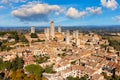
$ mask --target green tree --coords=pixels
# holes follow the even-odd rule
[[[19,36],[17,32],[16,31],[7,32],[10,34],[8,37],[10,40],[11,38],[15,39],[16,42],[20,41],[19,40]]]
[[[0,57],[0,64],[4,62],[3,61]]]
[[[80,80],[87,80],[87,78],[85,77],[81,77]]]
[[[21,68],[20,70],[14,71],[13,71],[11,75],[11,79],[9,80],[23,80],[26,75],[25,75],[23,70]]]
[[[4,36],[6,33],[7,32],[0,32],[0,36]]]
[[[0,42],[0,48],[2,46],[2,42]]]
[[[19,58],[18,56],[13,60],[12,65],[12,70],[14,70],[14,71],[18,69],[22,69],[23,68],[24,60],[23,62],[22,58]]]
[[[46,66],[45,71],[47,73],[55,73],[57,72],[53,70],[53,65],[49,66]]]
[[[120,42],[116,40],[111,40],[109,39],[110,46],[112,46],[117,50],[119,51],[120,49]]]
[[[34,64],[32,64],[27,66],[26,65],[25,70],[31,74],[35,74],[34,75],[42,77],[42,74],[44,70],[41,66]]]
[[[78,76],[76,77],[69,76],[68,78],[67,76],[67,80],[80,80]]]
[[[3,61],[0,57],[0,70],[4,69],[3,68]]]
[[[8,62],[3,62],[2,58],[1,60],[0,58],[0,70],[6,70],[4,69],[10,70],[11,68],[11,62],[7,61]]]
[[[12,69],[11,68],[11,62],[9,61],[5,62],[4,63],[4,68],[8,70]]]
[[[20,41],[23,42],[28,43],[28,41],[24,35],[25,34],[21,34],[19,37]]]
[[[103,75],[106,80],[110,80],[112,78],[110,76],[106,76],[108,75],[104,72],[100,73]]]
[[[66,80],[75,80],[74,77],[70,76],[66,78],[68,79]]]
[[[36,61],[39,65],[40,64],[44,62],[48,62],[46,61],[50,58],[49,57],[48,55],[43,55],[45,56],[35,56],[35,63]]]
[[[38,37],[36,33],[31,33],[30,37],[31,35],[31,38],[38,38]]]

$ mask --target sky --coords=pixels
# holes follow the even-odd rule
[[[54,21],[56,26],[60,25],[63,26],[81,26],[86,25],[84,26],[91,25],[96,25],[100,26],[105,25],[120,25],[120,0],[0,0],[0,26],[6,27],[7,26],[49,26],[50,22],[50,21]]]

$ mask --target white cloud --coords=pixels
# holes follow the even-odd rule
[[[60,8],[62,9],[58,9],[60,10],[55,13],[56,15],[60,15],[60,13],[65,13],[66,8]]]
[[[114,19],[119,22],[120,22],[120,16],[116,16],[112,19]]]
[[[20,0],[20,2],[26,2],[28,0]]]
[[[0,9],[6,8],[4,6],[0,6]]]
[[[92,7],[87,7],[86,10],[93,14],[101,14],[102,12],[101,7],[96,7],[98,8]]]
[[[82,12],[78,12],[78,10],[72,7],[70,7],[66,13],[66,16],[73,19],[80,18],[86,15],[87,12],[83,11]]]
[[[1,3],[5,4],[9,4],[11,2],[8,0],[1,0]]]
[[[28,0],[1,0],[0,3],[7,4],[15,3],[22,2],[26,2]]]
[[[11,2],[17,3],[20,2],[26,2],[28,0],[12,0]]]
[[[101,0],[101,2],[102,6],[103,6],[110,9],[115,10],[118,6],[118,4],[116,0]]]
[[[51,5],[45,4],[31,3],[26,4],[28,5],[24,5],[19,8],[20,9],[14,10],[12,11],[12,15],[18,18],[23,21],[48,21],[49,20],[49,16],[51,13],[52,12],[60,12],[61,8],[57,5]]]

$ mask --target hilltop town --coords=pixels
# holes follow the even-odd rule
[[[62,27],[59,25],[55,31],[54,21],[51,21],[50,25],[51,26],[44,29],[44,33],[36,33],[35,26],[31,27],[31,31],[30,33],[22,34],[16,44],[17,39],[13,37],[8,37],[11,33],[4,34],[4,36],[0,36],[0,41],[7,45],[10,47],[6,47],[5,51],[4,49],[4,45],[2,49],[1,47],[0,58],[0,74],[0,78],[7,80],[72,80],[111,80],[119,80],[120,78],[120,53],[119,49],[117,50],[112,46],[108,45],[110,44],[108,40],[109,39],[104,39],[101,35],[91,32],[87,34],[82,33],[78,30],[70,31],[69,29],[65,31],[62,31]],[[17,72],[18,73],[20,74],[18,76]],[[1,44],[0,46],[2,46],[2,43]],[[3,64],[6,63],[7,65]],[[1,74],[5,73],[4,74],[4,75]],[[24,75],[24,76],[21,75],[25,74]],[[32,76],[34,75],[35,77]],[[37,74],[37,79],[36,77]]]

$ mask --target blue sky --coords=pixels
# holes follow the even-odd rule
[[[57,25],[68,26],[73,26],[92,25],[100,25],[98,26],[105,25],[120,25],[120,0],[0,0],[0,26],[49,26],[50,21],[54,20],[56,27]]]

